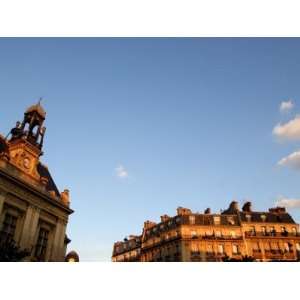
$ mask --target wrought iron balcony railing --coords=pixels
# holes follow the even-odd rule
[[[246,233],[245,231],[245,237],[300,237],[300,233],[284,232],[260,232],[256,231],[256,232],[251,231],[247,231]]]

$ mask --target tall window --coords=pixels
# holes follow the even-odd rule
[[[39,233],[39,234],[35,251],[35,256],[39,259],[44,259],[45,257],[46,252],[47,248],[48,241],[49,231],[43,228],[40,228]]]
[[[281,228],[281,232],[284,233],[286,232],[286,229],[283,225]]]
[[[253,241],[252,246],[253,251],[260,252],[260,247],[258,242],[254,242]]]
[[[11,238],[13,238],[15,233],[17,220],[17,217],[14,216],[8,213],[6,213],[5,216],[3,223],[2,229],[2,233],[3,233],[7,236]]]
[[[223,254],[224,252],[224,245],[220,244],[218,246],[218,252],[219,254]]]
[[[233,243],[232,250],[233,254],[238,254],[239,253],[239,249],[238,245],[234,244]]]
[[[195,231],[191,231],[191,237],[193,238],[197,238],[197,232]]]
[[[265,245],[265,251],[270,251],[271,250],[271,246],[270,242],[266,242]]]
[[[270,234],[273,236],[277,235],[276,234],[275,228],[276,227],[272,226],[270,228]]]
[[[212,253],[213,252],[213,248],[212,244],[207,244],[207,252]]]
[[[191,251],[194,252],[198,252],[199,250],[198,244],[196,243],[191,243]]]
[[[297,231],[296,227],[293,227],[292,229],[292,233],[295,237],[297,235]]]
[[[195,217],[196,216],[193,215],[189,216],[189,221],[191,225],[194,225],[195,223]]]
[[[281,234],[284,236],[288,236],[288,232],[285,227],[282,226],[281,229]]]
[[[264,226],[261,227],[262,233],[265,237],[266,233],[266,227]]]
[[[253,236],[256,234],[255,227],[256,226],[251,226],[250,229],[250,234]]]
[[[221,231],[217,230],[216,232],[215,230],[215,236],[220,238],[222,236]]]
[[[286,252],[289,252],[290,251],[290,247],[289,243],[285,242],[284,244],[284,248]]]

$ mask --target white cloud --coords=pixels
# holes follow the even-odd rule
[[[278,163],[279,166],[285,166],[300,170],[300,151],[296,151],[298,152],[295,152],[286,157],[282,158]]]
[[[274,127],[273,131],[273,135],[277,136],[279,139],[284,140],[300,140],[300,115],[299,115],[295,117],[295,118],[288,122],[284,124],[279,123],[279,124]]]
[[[281,197],[280,197],[278,201],[277,200],[276,205],[280,207],[293,208],[300,208],[300,199],[291,198]]]
[[[119,165],[116,169],[115,167],[116,175],[116,176],[123,179],[128,178],[128,173],[124,166],[123,165]]]
[[[292,100],[287,100],[289,101],[283,101],[280,105],[280,112],[285,113],[290,111],[294,108],[294,104]]]

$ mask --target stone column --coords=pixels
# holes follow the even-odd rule
[[[0,219],[1,221],[2,210],[3,212],[4,203],[5,195],[4,194],[0,192]]]
[[[36,233],[40,214],[40,210],[38,208],[31,206],[30,205],[27,209],[22,232],[20,243],[20,247],[31,251],[34,247]]]
[[[66,229],[66,225],[64,221],[62,220],[58,220],[55,230],[54,235],[52,247],[52,250],[50,258],[51,261],[56,261],[56,262],[60,261],[64,261],[64,255],[65,257],[64,249],[65,249],[64,245],[65,233]]]

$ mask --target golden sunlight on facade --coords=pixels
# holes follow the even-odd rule
[[[241,211],[237,202],[232,202],[228,209],[218,214],[214,214],[208,209],[203,213],[194,213],[189,209],[178,207],[176,216],[172,217],[165,215],[161,217],[161,223],[146,221],[141,236],[132,236],[114,244],[113,250],[112,261],[117,262],[184,262],[219,261],[298,261],[300,257],[300,240],[299,227],[285,209],[280,207],[272,208],[267,212],[253,212],[250,202],[245,203]]]
[[[41,163],[40,158],[42,154],[43,143],[46,129],[43,125],[47,113],[39,103],[28,108],[25,112],[23,122],[17,122],[16,127],[12,129],[9,135],[5,138],[0,135],[0,240],[12,239],[19,248],[27,251],[28,255],[23,259],[26,261],[64,261],[65,259],[67,245],[70,241],[66,235],[66,231],[69,215],[73,212],[70,208],[69,190],[64,190],[61,194],[58,190],[54,181],[51,176],[47,166]]]

